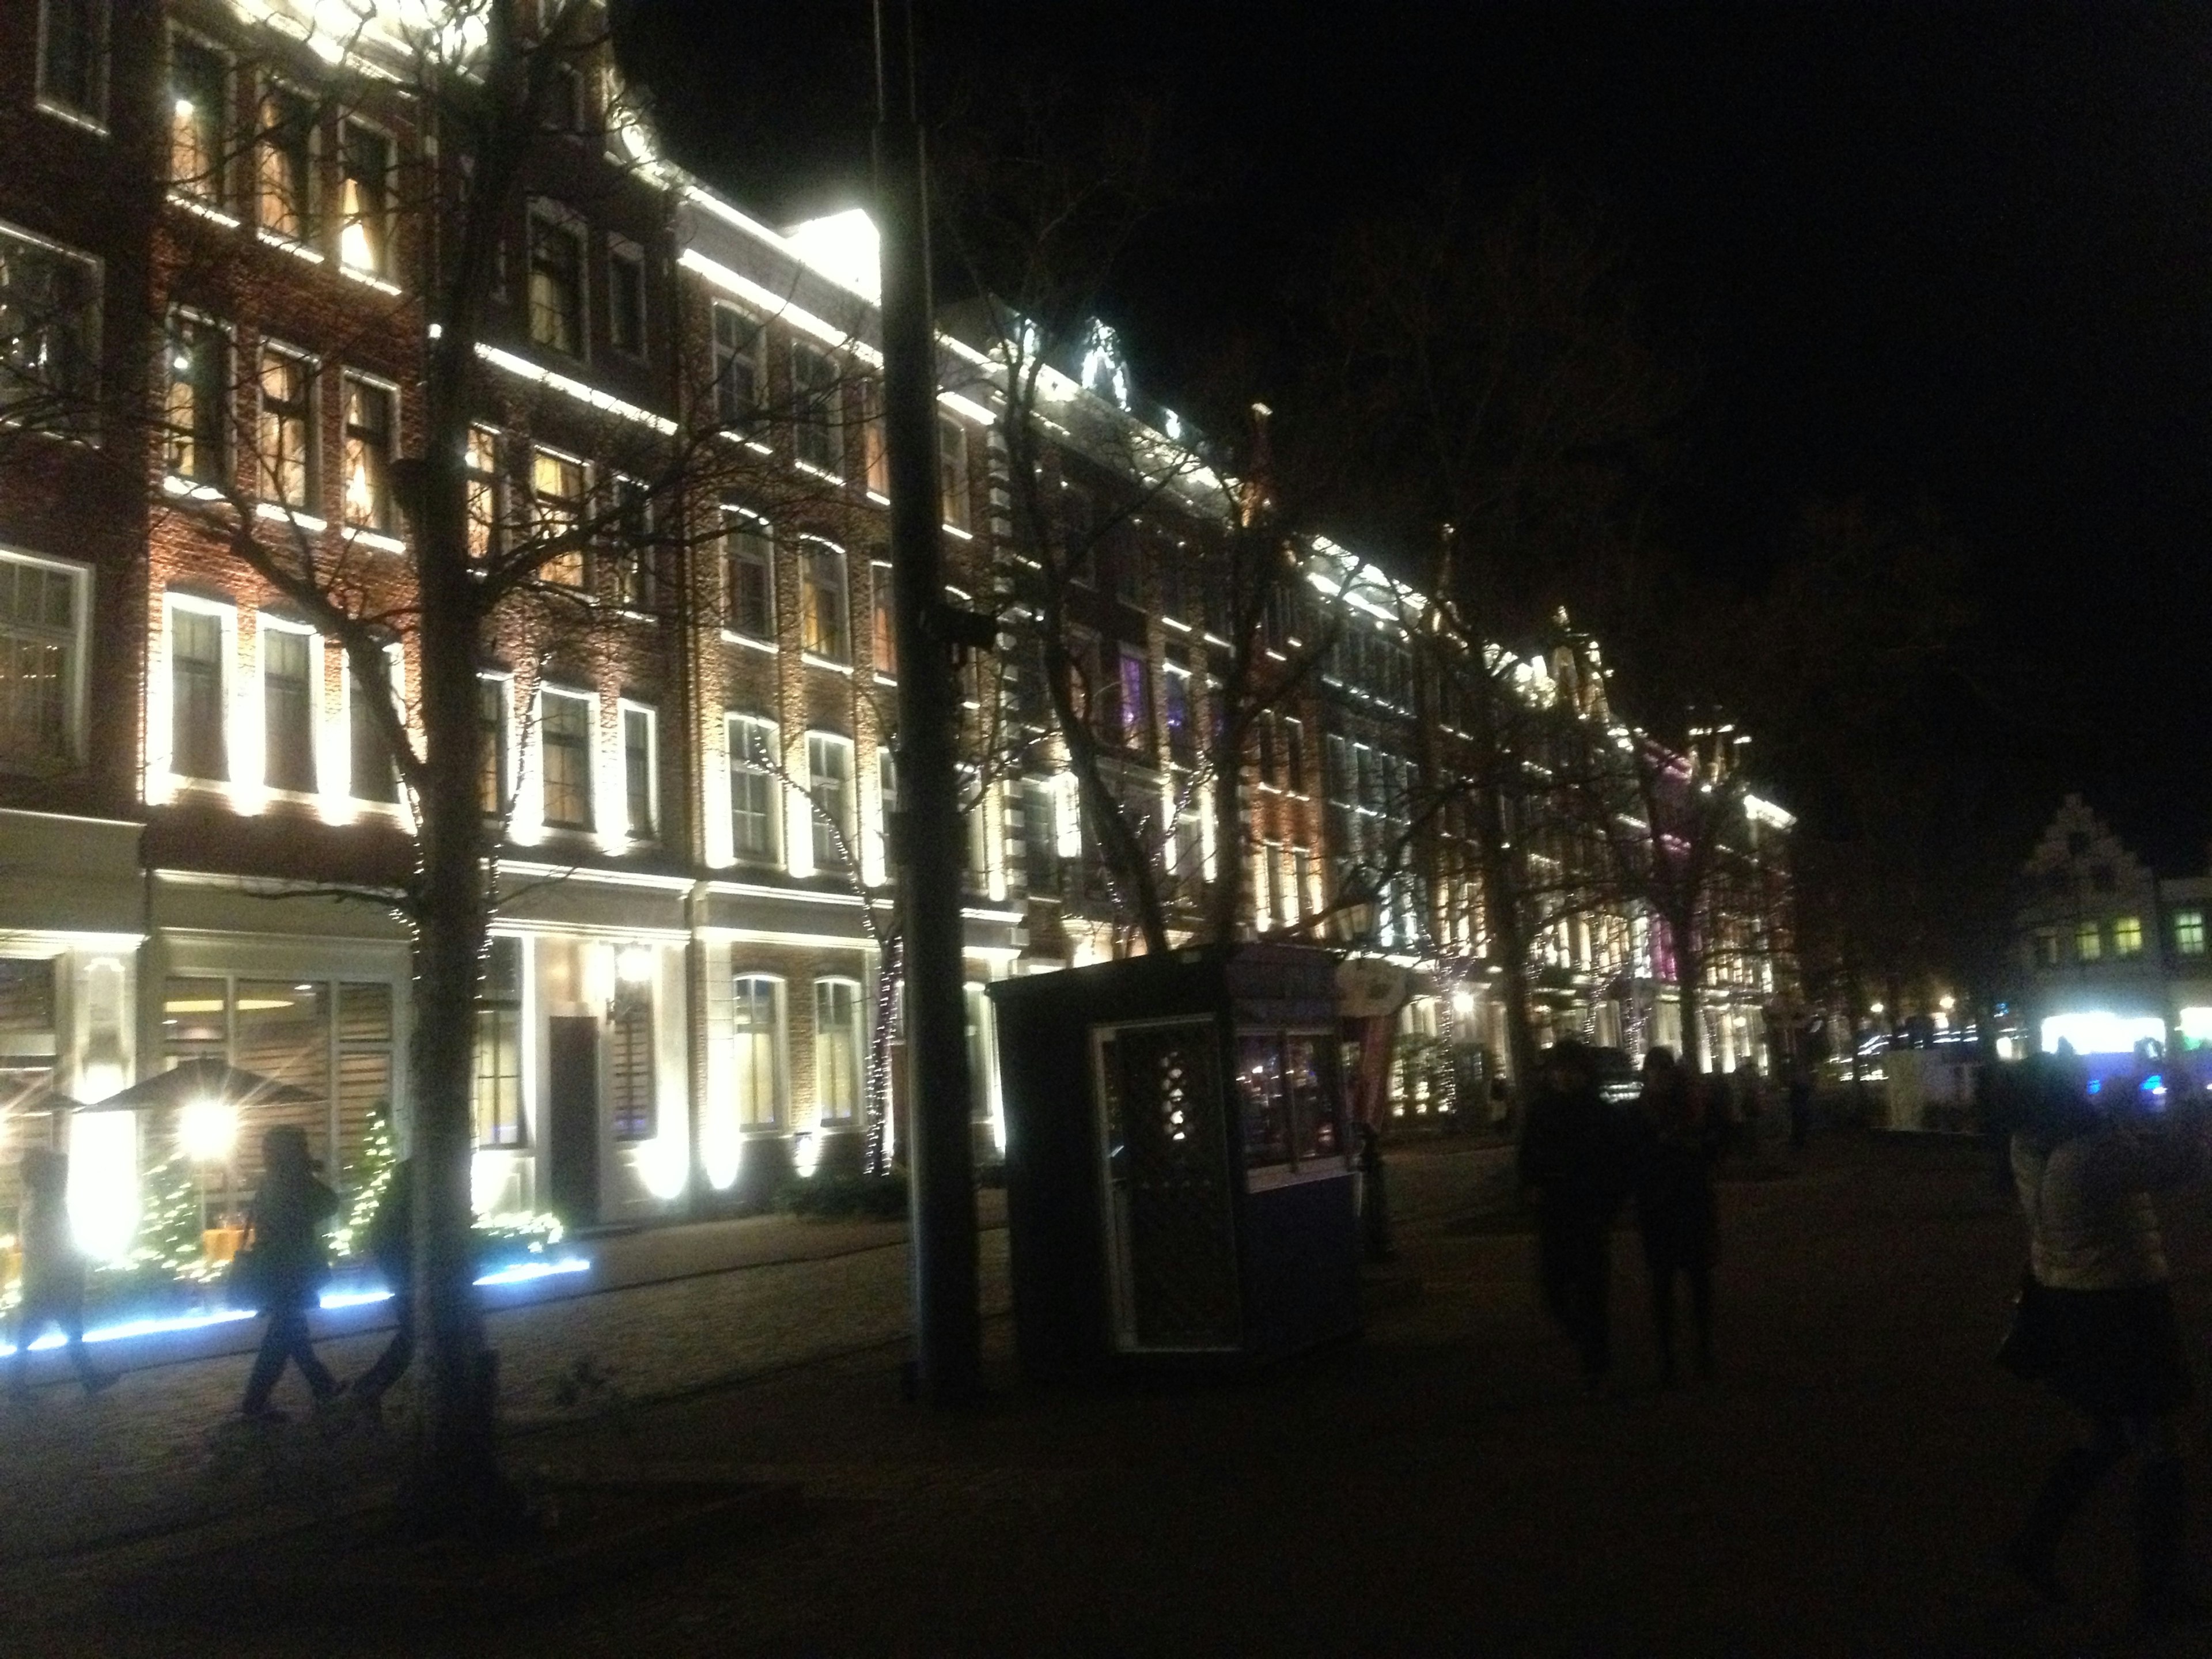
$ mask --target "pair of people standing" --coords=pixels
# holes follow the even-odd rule
[[[1674,1382],[1675,1284],[1686,1280],[1691,1302],[1696,1364],[1701,1376],[1711,1374],[1711,1274],[1717,1233],[1711,1170],[1723,1143],[1724,1130],[1668,1049],[1656,1048],[1646,1057],[1639,1099],[1626,1115],[1607,1103],[1598,1090],[1595,1061],[1586,1046],[1569,1040],[1546,1050],[1520,1151],[1520,1183],[1537,1212],[1540,1280],[1547,1306],[1576,1347],[1587,1388],[1601,1389],[1610,1366],[1609,1297],[1612,1225],[1632,1195],[1649,1273],[1662,1386]]]

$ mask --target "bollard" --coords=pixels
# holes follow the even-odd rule
[[[1371,1123],[1359,1125],[1363,1237],[1366,1260],[1376,1263],[1394,1261],[1395,1255],[1391,1241],[1384,1167],[1379,1133]]]

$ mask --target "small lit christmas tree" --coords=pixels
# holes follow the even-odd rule
[[[174,1153],[147,1175],[144,1188],[146,1194],[134,1256],[181,1278],[198,1275],[204,1265],[202,1188],[191,1163],[180,1153]]]
[[[388,1111],[380,1110],[371,1115],[362,1149],[350,1172],[354,1194],[344,1223],[335,1236],[334,1245],[340,1255],[354,1255],[365,1247],[368,1227],[398,1167],[397,1148]]]

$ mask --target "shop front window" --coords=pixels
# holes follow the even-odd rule
[[[521,941],[513,938],[495,938],[489,942],[479,991],[472,1101],[477,1146],[487,1149],[517,1149],[527,1145],[521,1100]]]

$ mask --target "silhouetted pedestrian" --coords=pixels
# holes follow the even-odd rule
[[[367,1247],[392,1297],[397,1322],[394,1334],[376,1361],[351,1384],[351,1391],[362,1406],[372,1408],[409,1368],[415,1345],[414,1276],[411,1218],[414,1176],[410,1160],[401,1160],[392,1168],[367,1230]]]
[[[1519,1156],[1519,1182],[1536,1212],[1540,1281],[1547,1306],[1575,1345],[1587,1387],[1601,1388],[1609,1364],[1610,1231],[1626,1196],[1626,1150],[1622,1120],[1599,1094],[1594,1062],[1583,1045],[1571,1040],[1554,1044],[1542,1056],[1536,1092],[1529,1103]]]
[[[2051,1468],[2022,1528],[2004,1549],[2006,1562],[2048,1600],[2065,1600],[2055,1553],[2069,1522],[2112,1468],[2132,1450],[2140,1460],[2133,1516],[2140,1571],[2140,1606],[2146,1623],[2165,1624],[2203,1615],[2185,1574],[2185,1489],[2175,1415],[2191,1398],[2191,1381],[2174,1313],[2170,1273],[2152,1194],[2203,1180],[2208,1167],[2205,1115],[2193,1103],[2156,1110],[2118,1079],[2093,1106],[2078,1063],[2040,1060],[2029,1068],[2022,1123],[2011,1140],[2014,1176],[2029,1232],[2029,1272],[2012,1347],[2015,1370],[2044,1380],[2082,1414],[2088,1433]]]
[[[263,1137],[264,1179],[250,1206],[248,1287],[268,1321],[240,1407],[248,1420],[282,1421],[286,1415],[268,1402],[288,1360],[296,1364],[319,1404],[336,1398],[343,1389],[313,1351],[307,1316],[329,1273],[325,1228],[337,1206],[336,1195],[314,1173],[304,1131],[295,1125],[269,1128]]]
[[[1819,1060],[1823,1045],[1817,1026],[1808,1022],[1795,1028],[1791,1032],[1787,1077],[1790,1146],[1801,1152],[1808,1147],[1812,1130],[1812,1107]]]
[[[87,1261],[71,1236],[67,1206],[68,1159],[50,1149],[33,1147],[25,1151],[19,1170],[23,1193],[19,1234],[21,1256],[21,1300],[15,1321],[15,1353],[9,1392],[19,1401],[30,1397],[29,1358],[32,1343],[50,1328],[59,1328],[81,1383],[88,1395],[100,1392],[118,1379],[95,1367],[83,1343]]]
[[[1661,1385],[1671,1386],[1676,1379],[1674,1288],[1678,1277],[1686,1284],[1692,1311],[1694,1362],[1700,1377],[1711,1374],[1711,1273],[1717,1251],[1717,1207],[1711,1171],[1724,1142],[1725,1128],[1714,1118],[1694,1081],[1684,1073],[1670,1049],[1658,1046],[1647,1054],[1633,1124],[1635,1140],[1632,1181],[1639,1233],[1649,1277]]]

